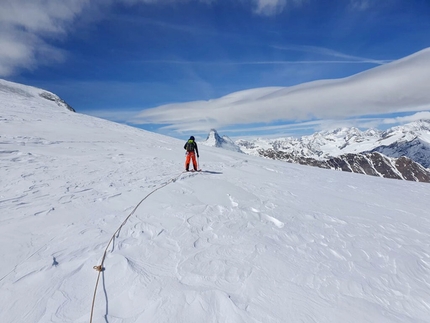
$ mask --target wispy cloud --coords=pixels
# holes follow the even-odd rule
[[[381,65],[391,62],[393,60],[379,60],[368,58],[351,55],[340,52],[330,49],[322,47],[315,46],[297,45],[287,45],[285,46],[274,46],[272,47],[280,50],[291,51],[296,51],[309,53],[319,55],[331,57],[342,59],[342,60],[338,62],[345,62],[366,63],[371,63]]]
[[[83,9],[90,0],[65,0],[61,1],[49,0],[35,0],[31,1],[21,0],[3,2],[0,14],[0,46],[2,50],[0,52],[0,76],[8,76],[14,73],[21,68],[34,68],[39,64],[43,64],[54,61],[62,61],[65,57],[65,53],[61,50],[49,45],[48,39],[64,37],[74,19]]]
[[[180,32],[191,35],[221,36],[221,35],[218,31],[201,28],[185,23],[173,23],[146,17],[117,15],[114,13],[109,16],[109,20],[115,19],[119,21],[124,24],[138,24],[150,27],[152,26],[159,27],[163,29],[173,31]],[[227,37],[231,35],[226,34],[222,34],[222,36]]]
[[[351,9],[356,10],[362,11],[367,10],[372,6],[372,1],[370,0],[350,0],[350,5]]]
[[[215,2],[219,0],[119,0],[120,2],[131,5],[139,4],[178,4],[188,2],[194,2],[192,1],[199,2],[209,4],[210,4]]]
[[[6,77],[19,72],[22,69],[32,69],[41,64],[61,61],[66,58],[65,53],[61,50],[50,45],[52,39],[66,38],[72,30],[73,24],[88,8],[92,8],[99,15],[107,15],[110,10],[100,10],[109,8],[111,5],[120,3],[132,6],[141,4],[150,5],[165,5],[182,4],[188,2],[201,2],[210,5],[220,0],[108,0],[104,1],[78,0],[31,0],[11,0],[9,1],[2,1],[0,13],[0,77]],[[273,8],[282,9],[286,4],[287,0],[248,0],[249,5],[257,6],[257,12],[266,14]],[[168,28],[181,29],[187,32],[198,32],[198,30],[190,27],[164,23],[165,22],[148,21],[152,23],[164,24],[163,27]]]
[[[235,0],[238,2],[250,5],[252,9],[256,14],[269,16],[270,15],[275,15],[281,12],[289,7],[298,6],[302,5],[304,3],[309,2],[309,0]],[[218,2],[225,1],[223,0],[122,0],[122,2],[128,4],[132,5],[140,3],[151,4],[165,4],[180,3],[196,1],[195,2],[205,3],[209,5]]]
[[[344,79],[319,81],[307,83],[287,88],[280,87],[255,89],[233,93],[219,99],[166,105],[143,111],[132,121],[138,124],[154,123],[166,125],[166,129],[181,131],[206,131],[209,127],[222,128],[234,125],[240,125],[286,121],[303,121],[317,119],[343,119],[357,117],[365,115],[380,115],[386,113],[392,113],[421,111],[430,109],[430,93],[427,89],[430,79],[430,48],[405,58]]]
[[[265,138],[296,137],[312,134],[318,131],[333,130],[338,128],[351,127],[362,129],[386,129],[388,125],[390,127],[416,121],[430,119],[430,111],[423,111],[409,115],[398,117],[388,118],[381,116],[363,117],[344,119],[328,119],[299,122],[288,123],[277,125],[257,125],[248,127],[232,128],[226,128],[222,129],[222,133],[231,137],[239,139],[254,138],[258,137]],[[165,127],[166,130],[171,128]],[[188,131],[193,131],[193,128]],[[203,132],[203,135],[207,134]]]
[[[430,119],[430,111],[422,111],[412,115],[399,117],[381,119],[381,124],[390,124],[388,125],[406,123],[416,121],[423,119]]]
[[[0,56],[0,76],[4,77],[17,73],[22,69],[32,69],[41,64],[62,61],[68,58],[63,51],[51,45],[53,39],[59,39],[67,37],[69,33],[74,31],[73,24],[87,11],[95,13],[92,19],[96,20],[108,15],[112,6],[120,4],[129,6],[144,5],[178,5],[195,2],[205,3],[209,6],[219,4],[222,0],[107,0],[103,1],[85,0],[13,0],[2,2],[0,13],[0,43],[1,47]],[[312,0],[232,0],[250,8],[258,15],[275,15],[294,7],[300,7]],[[287,50],[296,50],[315,53],[344,60],[343,63],[367,62],[377,64],[383,64],[387,61],[376,60],[348,55],[328,49],[309,46],[279,46],[278,49]],[[212,34],[217,32],[212,30],[203,30],[189,26],[147,19],[138,22],[158,25],[164,28],[178,30],[189,33],[203,33]],[[285,61],[267,62],[245,62],[241,64],[302,64],[316,62],[316,60],[296,62]],[[351,0],[351,6],[364,9],[369,0]],[[322,60],[318,63],[336,63],[331,60]],[[240,64],[238,63],[221,63],[225,64]],[[178,64],[180,62],[168,62]]]
[[[251,65],[295,65],[318,64],[365,64],[370,63],[378,65],[385,64],[391,62],[391,60],[377,61],[371,59],[367,60],[363,59],[364,60],[285,60],[263,61],[208,61],[198,61],[176,60],[139,60],[138,62],[142,64],[160,64],[183,65],[193,65],[216,66],[228,66]]]
[[[265,15],[269,16],[278,14],[284,10],[289,7],[294,7],[302,5],[304,3],[309,2],[306,0],[251,0],[254,4],[254,12],[260,15]]]
[[[67,54],[65,52],[50,45],[36,35],[20,30],[13,30],[9,32],[0,31],[0,76],[8,76],[13,74],[19,68],[33,69],[39,65],[50,64],[54,62],[63,62]]]
[[[382,116],[362,117],[348,119],[338,120],[333,119],[325,120],[320,120],[316,122],[315,127],[316,130],[330,130],[341,127],[354,127],[362,129],[385,129],[385,128],[412,122],[426,119],[430,119],[430,111],[422,111],[410,114],[405,116],[391,117]],[[300,123],[297,125],[300,126]]]

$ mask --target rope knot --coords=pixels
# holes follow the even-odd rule
[[[99,266],[94,266],[93,269],[94,269],[99,272],[100,272],[104,271],[104,267],[103,269],[102,265],[97,265]]]

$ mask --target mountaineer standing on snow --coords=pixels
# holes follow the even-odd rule
[[[192,160],[193,166],[195,171],[198,171],[196,157],[195,155],[197,154],[197,159],[199,156],[198,149],[194,136],[191,136],[189,140],[185,143],[184,148],[187,152],[186,151],[186,156],[185,167],[186,171],[189,171],[190,158]]]

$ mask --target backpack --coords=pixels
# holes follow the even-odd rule
[[[189,152],[193,152],[195,147],[194,141],[190,140],[188,140],[188,142],[186,144],[186,151]]]

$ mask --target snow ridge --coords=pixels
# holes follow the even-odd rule
[[[16,99],[21,98],[21,100],[24,100],[36,97],[38,96],[44,99],[55,102],[59,107],[63,107],[73,112],[76,112],[73,108],[58,96],[50,92],[40,89],[15,83],[0,79],[0,92],[5,99],[10,97]]]

